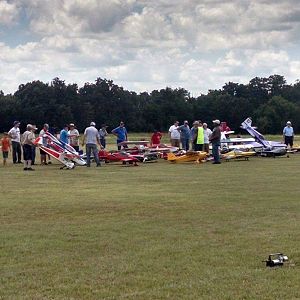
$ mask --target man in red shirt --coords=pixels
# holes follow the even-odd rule
[[[151,146],[154,146],[159,145],[162,137],[162,133],[157,130],[155,130],[151,137]]]

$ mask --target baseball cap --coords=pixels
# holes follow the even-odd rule
[[[71,127],[75,127],[74,123],[70,123],[69,126]]]
[[[220,120],[216,119],[217,120],[213,120],[212,122],[219,125],[220,124]]]
[[[291,122],[289,121],[288,120],[286,124],[288,125],[291,125]]]
[[[18,121],[14,121],[13,124],[14,126],[18,124],[20,124],[20,122]]]
[[[90,125],[91,126],[95,126],[97,124],[95,122],[91,122]]]

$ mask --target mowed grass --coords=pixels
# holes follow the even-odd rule
[[[60,165],[35,166],[36,172],[23,172],[22,166],[10,165],[5,168],[0,167],[1,182],[0,189],[0,246],[1,282],[0,299],[300,299],[300,254],[299,247],[300,225],[300,196],[299,173],[300,155],[294,154],[287,158],[252,158],[248,161],[237,161],[225,162],[220,165],[187,163],[174,165],[162,160],[157,163],[142,164],[137,167],[125,167],[118,164],[107,164],[100,168],[77,167],[73,170],[59,170]],[[295,265],[272,269],[266,268],[262,261],[271,253],[280,251],[286,253]]]

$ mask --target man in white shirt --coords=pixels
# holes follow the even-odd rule
[[[75,123],[70,123],[69,125],[70,129],[68,133],[69,139],[69,143],[78,153],[79,151],[79,133],[74,124]]]
[[[204,151],[208,153],[208,154],[210,153],[209,148],[209,137],[210,137],[212,133],[211,128],[210,130],[207,126],[207,123],[203,123],[204,137]]]
[[[95,122],[91,122],[89,127],[86,128],[84,132],[83,140],[82,145],[86,144],[86,150],[87,162],[86,166],[90,168],[90,160],[91,152],[93,152],[93,155],[96,162],[97,167],[101,166],[98,155],[98,151],[97,144],[101,145],[100,144],[100,140],[98,131],[95,127]]]
[[[169,130],[169,134],[171,145],[175,147],[180,147],[180,131],[178,130],[179,128],[179,122],[175,120],[174,125],[170,126]]]
[[[20,133],[20,128],[19,130],[20,122],[18,121],[14,121],[13,126],[8,133],[11,138],[12,146],[12,150],[13,162],[14,164],[18,163],[22,163],[21,158],[21,152]]]

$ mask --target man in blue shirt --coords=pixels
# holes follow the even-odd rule
[[[290,125],[292,125],[290,121],[289,120],[286,124],[286,125],[283,130],[283,135],[284,143],[288,146],[289,144],[291,148],[293,147],[294,131],[292,126]]]
[[[118,144],[125,141],[127,141],[127,131],[125,127],[124,122],[121,121],[119,126],[116,128],[112,130],[112,135],[113,133],[116,137],[117,135],[117,144],[118,150],[121,150],[121,145]],[[124,148],[127,148],[127,145],[123,145]]]
[[[68,125],[63,126],[65,127],[60,131],[60,141],[64,142],[64,143],[68,144]]]
[[[180,137],[182,145],[183,150],[187,151],[189,150],[191,134],[190,128],[188,124],[188,120],[184,121],[184,125],[182,125],[178,127],[178,131],[180,132]]]

